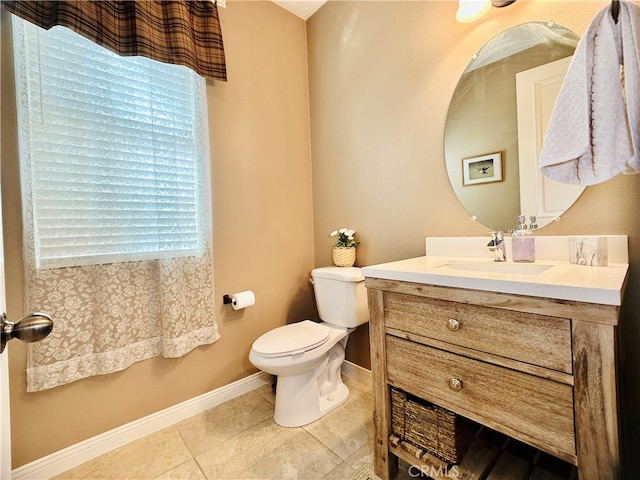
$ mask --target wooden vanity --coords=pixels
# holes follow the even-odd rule
[[[376,474],[386,480],[395,476],[398,457],[418,466],[423,462],[390,443],[391,425],[390,387],[394,387],[507,435],[577,466],[579,479],[620,478],[620,469],[616,367],[616,332],[621,306],[516,294],[374,277],[364,271],[369,298],[371,354],[375,404],[374,467]]]

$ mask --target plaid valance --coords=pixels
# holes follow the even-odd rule
[[[86,1],[0,1],[0,7],[44,29],[49,29],[56,25],[62,25],[106,48],[122,56],[143,56],[165,63],[187,66],[203,77],[226,81],[226,68],[221,29],[216,5],[212,0],[189,1],[123,1],[119,0],[101,1]]]

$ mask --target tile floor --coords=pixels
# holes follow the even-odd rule
[[[177,424],[124,446],[55,477],[56,480],[71,479],[178,479],[182,480],[197,479],[324,479],[347,480],[364,464],[372,462],[373,413],[373,395],[370,387],[347,377],[342,377],[350,390],[350,397],[344,405],[317,421],[299,428],[283,428],[273,423],[273,408],[274,396],[269,385],[250,392]],[[399,473],[398,478],[406,476]]]

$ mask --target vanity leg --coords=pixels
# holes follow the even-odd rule
[[[577,454],[578,460],[579,479],[620,479],[620,458],[616,370],[616,326],[574,320],[572,328],[572,337],[574,360],[574,392]]]
[[[388,480],[394,477],[397,471],[398,460],[396,456],[389,453],[389,439],[391,420],[390,390],[387,383],[384,314],[384,305],[383,290],[368,289],[368,299],[370,319],[369,327],[370,331],[371,367],[373,378],[374,410],[374,431],[373,464],[375,473],[384,480]]]

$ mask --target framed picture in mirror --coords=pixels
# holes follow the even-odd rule
[[[463,186],[499,182],[503,181],[502,152],[491,153],[462,159]]]

